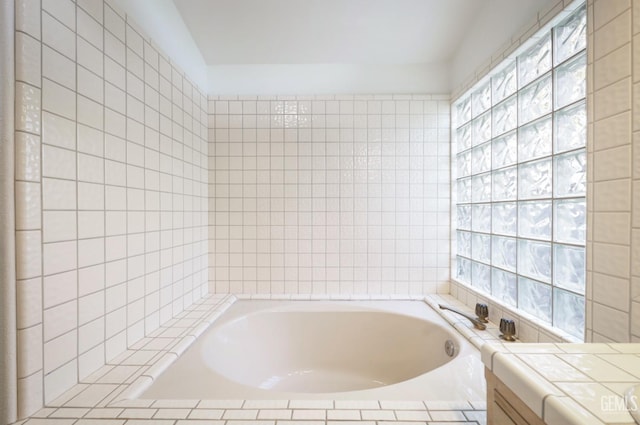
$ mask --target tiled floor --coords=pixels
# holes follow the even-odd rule
[[[482,401],[431,402],[427,401],[279,400],[156,400],[134,399],[137,394],[175,359],[218,317],[238,298],[227,295],[211,295],[197,303],[149,336],[143,339],[98,371],[87,378],[29,419],[18,423],[33,425],[112,425],[146,423],[174,425],[189,423],[208,425],[344,425],[354,423],[369,425],[402,424],[407,425],[468,424],[481,425],[486,423],[486,403]],[[457,328],[467,328],[462,333],[479,346],[478,336],[454,315],[442,314]],[[443,296],[430,296],[425,300],[431,305],[443,300]],[[496,333],[491,328],[482,338],[495,339]],[[454,298],[446,297],[446,303],[455,304]],[[311,299],[295,296],[287,299]]]

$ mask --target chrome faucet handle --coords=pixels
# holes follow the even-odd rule
[[[516,341],[515,333],[516,334],[515,326],[515,322],[510,319],[501,318],[499,328],[501,332],[500,338],[509,341]]]
[[[475,313],[477,317],[480,321],[484,323],[488,323],[489,322],[487,318],[489,314],[488,313],[488,308],[487,304],[481,303],[476,303],[475,308]]]

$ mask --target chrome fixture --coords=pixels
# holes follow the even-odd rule
[[[444,310],[448,310],[452,312],[460,315],[464,317],[470,321],[476,329],[481,330],[485,330],[486,326],[481,319],[474,317],[456,309],[446,306],[439,304],[439,308]]]
[[[516,341],[515,333],[516,334],[515,326],[515,322],[510,319],[501,318],[499,328],[501,332],[500,338],[507,341]]]
[[[488,312],[488,308],[487,304],[481,303],[476,303],[475,309],[475,313],[477,317],[480,321],[484,323],[488,323],[489,322],[487,318],[489,314]]]
[[[457,354],[458,350],[458,348],[455,343],[451,340],[450,339],[445,342],[445,352],[449,357],[453,357]]]

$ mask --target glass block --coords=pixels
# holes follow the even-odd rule
[[[518,307],[529,314],[546,323],[551,323],[552,315],[551,286],[543,283],[528,279],[524,277],[518,277]]]
[[[553,250],[554,258],[554,277],[553,281],[555,286],[570,290],[584,295],[585,289],[585,248],[554,244]]]
[[[520,239],[518,242],[518,264],[517,266],[518,274],[548,283],[551,283],[551,244],[549,243]]]
[[[456,276],[457,280],[463,283],[471,284],[471,261],[467,259],[458,256],[457,259]]]
[[[584,297],[558,288],[553,288],[553,295],[554,308],[553,315],[553,325],[574,336],[580,339],[584,339],[585,319],[585,304]]]
[[[487,264],[491,263],[491,236],[486,234],[474,233],[472,235],[472,259],[480,262],[487,263]]]
[[[581,50],[586,48],[587,39],[586,32],[587,28],[586,21],[586,7],[584,4],[563,21],[554,28],[554,55],[555,53],[554,63],[557,64],[572,56]]]
[[[456,131],[458,152],[465,151],[471,147],[471,142],[472,130],[471,123],[470,123],[458,128]]]
[[[500,201],[515,200],[517,199],[518,183],[518,170],[516,166],[505,168],[498,171],[494,171],[492,179],[493,187],[492,193],[493,201]]]
[[[471,230],[471,205],[457,205],[457,228],[464,230]]]
[[[471,105],[472,117],[474,118],[486,111],[491,107],[491,87],[490,82],[486,82],[483,86],[479,87],[476,91],[472,93],[472,101]]]
[[[552,62],[551,51],[551,36],[549,32],[534,45],[518,56],[518,86],[521,88],[545,73],[551,69]]]
[[[554,157],[554,197],[565,197],[586,196],[586,174],[587,170],[586,161],[586,153],[584,149],[576,152],[561,155]]]
[[[489,233],[491,230],[491,204],[477,204],[472,206],[472,231],[478,232]]]
[[[532,202],[520,202],[518,210],[518,236],[537,239],[549,240],[551,237],[551,226],[552,206],[551,201],[536,201]]]
[[[491,267],[487,265],[476,262],[472,262],[472,286],[478,289],[487,293],[490,293],[491,289]]]
[[[487,141],[491,138],[491,112],[489,111],[483,115],[479,116],[472,121],[472,145],[474,146],[478,145]]]
[[[499,102],[516,92],[517,88],[516,65],[516,61],[514,60],[506,66],[503,70],[492,77],[492,84],[493,100],[494,104]]]
[[[585,98],[586,94],[586,52],[558,67],[554,70],[555,86],[554,94],[555,102],[555,108],[557,109],[579,100]]]
[[[471,233],[463,231],[457,231],[457,253],[462,256],[467,257],[471,257]]]
[[[529,199],[550,198],[552,194],[552,162],[551,158],[525,163],[518,166],[518,193],[519,199]]]
[[[554,151],[557,153],[574,149],[585,146],[587,137],[586,133],[587,123],[586,105],[584,101],[558,111],[554,115]]]
[[[515,307],[517,306],[517,278],[515,274],[494,268],[493,267],[492,272],[491,293],[494,297],[510,306]]]
[[[492,213],[493,218],[492,225],[492,232],[496,234],[511,236],[515,236],[517,232],[517,204],[514,202],[506,202],[504,203],[497,203],[493,204]]]
[[[484,173],[486,174],[477,175],[472,177],[472,202],[485,202],[491,200],[491,173]]]
[[[466,96],[458,101],[455,108],[456,114],[456,121],[458,125],[463,124],[467,122],[471,119],[471,96]]]
[[[551,116],[548,116],[521,127],[518,131],[518,160],[521,162],[550,155],[552,152],[552,125]]]
[[[497,138],[492,141],[492,163],[493,169],[497,169],[506,166],[514,164],[517,162],[517,148],[518,150],[516,132],[514,131]]]
[[[474,174],[482,173],[491,170],[491,143],[489,142],[476,147],[472,149],[471,166],[473,175]]]
[[[584,246],[586,239],[586,203],[584,199],[569,199],[565,200],[558,200],[554,202],[554,241],[558,242],[579,244]]]
[[[549,74],[519,91],[518,100],[518,120],[519,124],[524,124],[551,112],[552,108],[552,92],[551,75]]]
[[[517,264],[517,254],[516,239],[512,238],[497,236],[492,236],[492,265],[511,271],[515,272]]]
[[[513,96],[493,108],[492,114],[493,118],[492,129],[492,133],[494,137],[516,128],[517,124],[517,96]]]
[[[458,177],[465,177],[471,175],[471,153],[472,152],[468,151],[461,154],[458,154],[456,158],[457,164],[457,169]]]
[[[467,177],[468,178],[462,178],[457,180],[457,203],[467,203],[471,202],[471,178]]]

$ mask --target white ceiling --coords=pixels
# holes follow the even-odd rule
[[[448,93],[527,23],[557,0],[114,0],[194,81],[212,95],[322,94],[335,93]]]
[[[483,3],[477,0],[173,0],[208,65],[251,64],[402,64],[435,63],[449,60],[459,45],[471,20]]]

